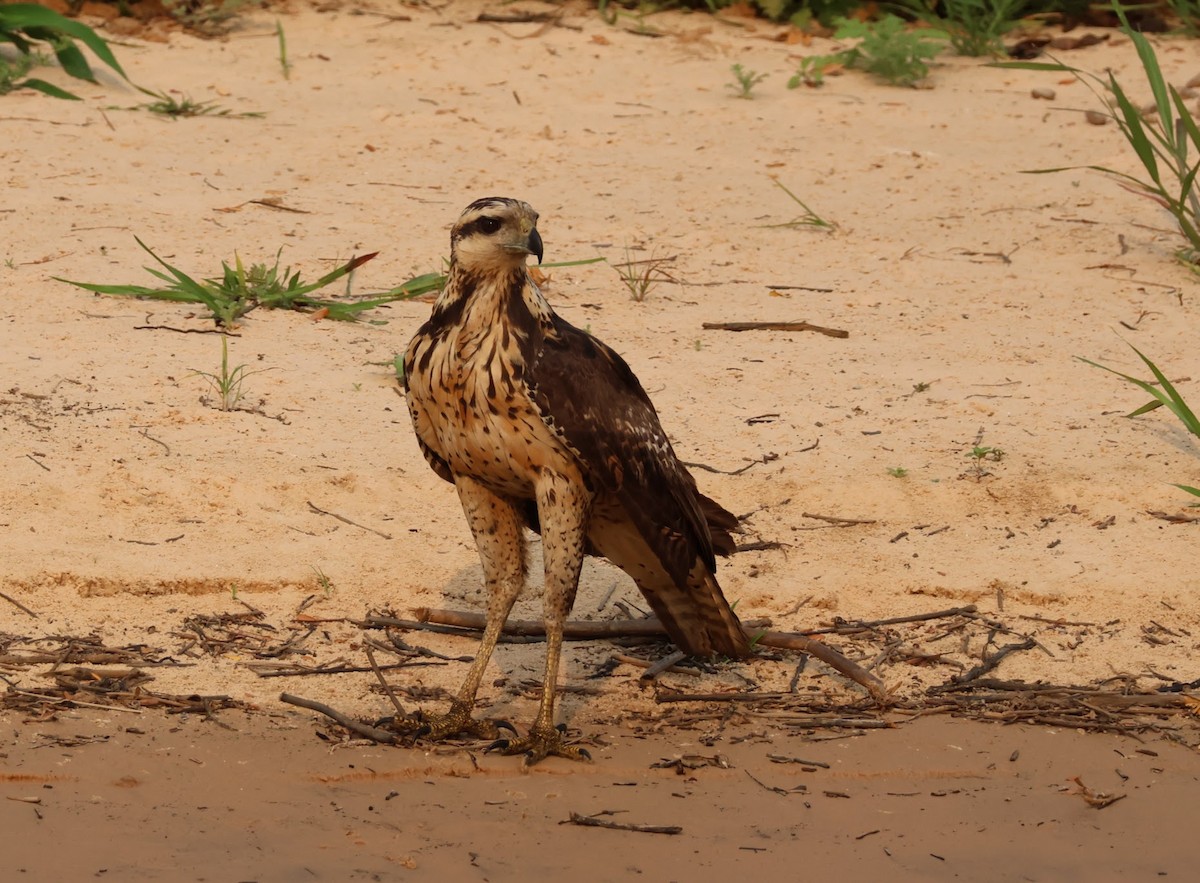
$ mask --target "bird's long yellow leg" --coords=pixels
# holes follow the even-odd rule
[[[510,740],[502,740],[494,746],[507,754],[525,753],[525,766],[534,764],[548,756],[553,755],[579,760],[591,759],[586,749],[565,744],[562,731],[554,726],[555,699],[565,620],[574,602],[584,555],[586,528],[590,505],[590,497],[580,478],[544,473],[537,487],[537,501],[542,535],[545,578],[544,619],[546,634],[546,657],[544,683],[538,713],[528,735]]]
[[[482,738],[494,739],[500,734],[494,721],[473,719],[472,712],[477,692],[504,624],[524,585],[526,564],[523,524],[510,503],[494,494],[470,477],[458,476],[455,481],[467,520],[475,539],[483,567],[487,600],[486,624],[478,651],[465,679],[448,712],[436,715],[425,715],[416,735],[433,741],[463,733]]]

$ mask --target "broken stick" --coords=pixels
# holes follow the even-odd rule
[[[280,701],[320,713],[332,719],[345,728],[363,737],[379,743],[392,744],[400,742],[402,738],[401,734],[371,726],[356,720],[325,704],[286,693],[281,693]]]
[[[844,339],[849,337],[849,332],[845,330],[829,328],[801,321],[767,322],[706,322],[701,325],[705,330],[724,330],[734,332],[740,332],[754,330],[794,331],[812,331],[836,338]]]
[[[681,826],[646,825],[608,821],[590,816],[584,816],[575,812],[571,812],[568,820],[563,821],[558,824],[572,824],[582,826],[598,827],[626,831],[672,835],[681,834],[683,830]]]

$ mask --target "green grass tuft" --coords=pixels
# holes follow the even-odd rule
[[[1124,187],[1159,204],[1171,214],[1186,243],[1179,256],[1194,270],[1200,271],[1200,183],[1197,178],[1200,167],[1200,127],[1177,89],[1165,80],[1153,47],[1144,35],[1130,28],[1122,10],[1118,6],[1117,11],[1123,22],[1122,32],[1133,42],[1154,101],[1154,111],[1147,121],[1111,70],[1101,77],[1058,62],[997,62],[996,67],[1072,74],[1087,86],[1106,108],[1106,116],[1114,121],[1144,168],[1145,178],[1139,178],[1104,166],[1090,165],[1082,167],[1102,172],[1118,180]],[[1059,167],[1048,169],[1027,170],[1031,175],[1073,170],[1081,167]]]
[[[1130,347],[1150,370],[1155,382],[1145,381],[1083,357],[1076,357],[1082,362],[1114,374],[1141,389],[1152,397],[1150,401],[1126,415],[1127,418],[1137,417],[1164,406],[1179,419],[1189,433],[1200,439],[1200,421],[1177,389],[1154,363],[1131,343]],[[1200,489],[1193,486],[1174,484],[1174,486],[1183,490],[1200,498]]]
[[[233,265],[222,262],[222,276],[199,281],[162,259],[136,236],[136,241],[164,270],[146,267],[148,272],[167,285],[156,287],[129,285],[103,285],[53,277],[58,280],[98,294],[204,305],[216,324],[226,328],[233,328],[242,317],[257,308],[298,310],[309,312],[321,310],[331,319],[351,321],[360,318],[362,313],[389,302],[408,299],[439,289],[444,278],[433,273],[418,277],[390,291],[353,301],[314,297],[314,292],[350,274],[378,253],[357,256],[311,283],[302,283],[299,272],[280,268],[280,250],[273,265],[253,264],[248,269],[237,255]]]

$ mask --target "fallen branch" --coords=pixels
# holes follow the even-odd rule
[[[297,663],[275,662],[263,662],[241,663],[260,678],[293,677],[370,672],[374,670],[371,666],[344,664],[308,667]],[[445,665],[440,662],[403,662],[390,664],[379,667],[383,671],[387,671],[418,666]]]
[[[706,322],[701,325],[705,330],[722,330],[734,332],[741,332],[755,330],[793,331],[814,331],[831,337],[843,339],[849,337],[849,332],[844,330],[829,328],[809,323],[805,321],[795,321],[791,322],[724,322],[714,323]]]
[[[286,693],[282,693],[279,698],[282,702],[317,712],[330,718],[345,728],[363,737],[379,743],[390,744],[395,744],[401,741],[401,734],[371,726],[356,720],[325,704]]]
[[[845,634],[871,630],[877,627],[907,623],[921,622],[960,615],[967,615],[977,613],[977,605],[971,604],[965,606],[945,609],[928,613],[874,620],[856,620],[840,621],[835,619],[835,626],[804,631],[804,635],[831,634]]]
[[[681,834],[683,830],[680,826],[647,825],[628,823],[622,823],[604,820],[571,812],[568,820],[564,820],[558,824],[570,824],[644,833],[675,835]]]
[[[824,521],[837,526],[850,526],[876,523],[875,519],[855,519],[804,512],[801,517]]]
[[[817,639],[794,633],[766,632],[758,636],[757,641],[759,645],[782,649],[809,653],[864,688],[876,702],[883,704],[888,703],[891,698],[888,690],[878,678],[830,646]],[[755,633],[748,629],[751,638],[755,637]]]
[[[1035,639],[1027,638],[1026,640],[1001,647],[994,653],[983,658],[981,663],[964,673],[955,676],[952,680],[957,683],[966,683],[979,678],[996,668],[1005,657],[1012,653],[1031,649],[1038,645]]]
[[[322,509],[316,506],[310,501],[306,501],[309,508],[315,513],[332,517],[344,523],[375,534],[385,539],[391,540],[393,537],[389,534],[353,521],[339,514]]]
[[[626,654],[619,654],[614,654],[612,658],[618,662],[646,669],[659,664],[659,663]],[[687,668],[673,664],[663,670],[674,673],[691,675],[695,676],[700,674],[699,670]],[[640,677],[644,678],[648,676],[644,674]]]
[[[0,597],[7,601],[20,610],[33,618],[38,618],[38,614],[18,601],[3,592],[0,592]]]

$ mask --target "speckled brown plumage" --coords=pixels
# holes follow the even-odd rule
[[[419,444],[432,469],[455,486],[481,556],[488,600],[487,623],[480,651],[449,714],[430,719],[428,734],[437,737],[465,731],[484,735],[489,726],[469,718],[476,693],[502,626],[525,582],[524,526],[541,533],[543,540],[547,657],[542,704],[529,736],[506,743],[508,751],[526,751],[529,763],[553,753],[578,758],[586,753],[566,745],[553,725],[554,695],[564,622],[573,604],[584,554],[604,555],[631,575],[678,646],[692,655],[745,657],[749,644],[715,577],[715,553],[729,554],[736,518],[698,491],[693,479],[674,454],[652,404],[631,370],[616,352],[555,314],[525,270],[527,255],[543,256],[536,212],[525,202],[491,197],[470,204],[452,230],[449,278],[432,314],[410,343],[404,361],[409,407]]]

